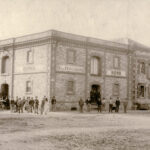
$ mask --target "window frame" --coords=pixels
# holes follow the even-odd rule
[[[121,65],[120,63],[121,63],[120,57],[118,56],[114,56],[113,59],[113,68],[116,69],[120,69]],[[116,68],[115,63],[115,59],[118,59],[118,66]]]
[[[150,100],[150,83],[148,86],[148,97]]]
[[[118,97],[120,96],[120,84],[118,83],[113,83],[113,96]],[[116,94],[115,93],[115,85],[118,85],[118,95]]]
[[[68,49],[67,52],[67,64],[75,64],[76,62],[76,50],[72,49]],[[72,63],[69,59],[69,52],[73,52],[73,58]]]
[[[146,72],[147,70],[146,74],[147,72],[147,78],[150,79],[150,64],[149,61],[146,68],[147,68]]]
[[[10,65],[10,56],[6,55],[7,56],[3,56],[1,60],[1,75],[9,75],[10,71],[9,72],[10,68],[8,68],[8,72],[3,72],[3,62],[5,58],[9,58],[8,59]],[[5,68],[4,70],[6,70]]]
[[[25,93],[28,94],[32,94],[33,90],[33,81],[31,80],[26,80],[25,85]],[[31,84],[31,91],[27,91],[27,83],[30,82]]]
[[[93,76],[101,76],[101,69],[102,71],[101,65],[102,67],[101,62],[101,58],[98,56],[93,55],[92,57],[91,55],[90,64],[90,74]],[[93,59],[96,58],[98,62],[98,67],[97,65],[98,69],[98,74],[96,74],[92,73],[92,59]]]
[[[137,98],[139,98],[144,99],[146,96],[146,85],[143,83],[138,83],[137,86]],[[144,96],[142,98],[139,94],[139,87],[140,87],[143,86],[144,88]]]
[[[31,49],[27,50],[26,55],[26,63],[29,64],[33,64],[34,62],[34,52],[33,48],[29,48]],[[30,63],[29,59],[29,55],[30,51],[32,56],[30,57],[32,57],[32,61]]]
[[[67,82],[66,91],[67,95],[74,95],[75,93],[75,81],[73,80],[68,80]],[[74,90],[70,91],[68,90],[69,88],[69,82],[72,82],[73,83],[73,87],[71,88]]]
[[[140,60],[138,61],[137,72],[138,74],[142,74],[146,75],[146,62],[144,60]],[[141,66],[140,68],[141,63],[144,63],[144,72],[145,73],[141,72]]]

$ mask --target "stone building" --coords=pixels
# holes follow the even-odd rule
[[[131,104],[135,101],[149,103],[150,99],[150,56],[150,50],[149,48],[126,38],[126,42],[122,41],[112,42],[94,38],[71,34],[53,30],[44,32],[0,41],[0,84],[1,97],[8,95],[15,98],[16,96],[23,97],[33,97],[38,96],[40,101],[44,95],[50,98],[55,95],[57,100],[59,109],[69,109],[77,106],[79,98],[82,97],[84,100],[89,97],[92,90],[100,91],[101,97],[105,97],[105,99],[109,99],[111,95],[114,98],[119,96],[121,100],[127,98]]]

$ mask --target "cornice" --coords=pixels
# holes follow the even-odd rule
[[[124,53],[130,53],[132,51],[141,51],[150,52],[149,48],[143,48],[136,46],[128,44],[123,44],[111,41],[103,40],[85,36],[77,35],[69,33],[61,32],[62,31],[49,30],[49,31],[33,34],[15,38],[8,39],[0,41],[0,50],[3,50],[4,48],[8,49],[13,47],[14,46],[16,50],[22,47],[25,47],[37,45],[48,43],[54,44],[58,43],[61,45],[65,45],[73,47],[78,47],[88,49],[93,49],[102,51],[103,48],[106,51],[113,51]]]

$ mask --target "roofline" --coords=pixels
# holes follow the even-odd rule
[[[105,45],[105,46],[124,49],[131,50],[133,49],[134,51],[134,47],[131,43],[131,46],[130,43],[128,44],[121,43],[107,40],[105,40],[97,38],[91,37],[80,35],[69,33],[64,32],[53,29],[49,30],[37,33],[29,34],[13,38],[3,39],[5,40],[0,40],[0,47],[4,47],[10,45],[17,45],[19,43],[23,43],[40,39],[47,38],[55,37],[62,38],[70,40],[78,41],[91,44],[98,45]],[[135,51],[136,49],[140,50],[144,50],[143,49],[150,52],[150,48],[145,46],[141,47],[143,48],[137,46],[136,48],[135,46]],[[15,44],[14,42],[15,40]]]

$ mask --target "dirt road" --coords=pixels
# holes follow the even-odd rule
[[[150,112],[131,112],[127,114],[107,114],[109,113],[97,114],[96,112],[89,114],[85,113],[83,114],[68,112],[50,113],[46,116],[37,115],[31,114],[12,114],[8,112],[0,112],[0,150],[56,150],[118,150],[150,150]]]

